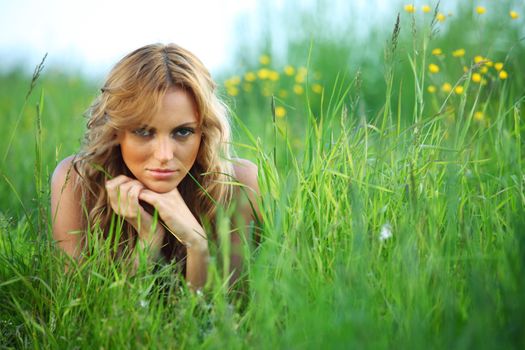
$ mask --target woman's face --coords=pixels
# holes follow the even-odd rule
[[[123,159],[127,167],[139,181],[152,191],[163,193],[170,191],[177,187],[193,165],[196,159],[202,137],[197,113],[192,96],[180,88],[175,88],[168,91],[162,100],[162,104],[158,111],[148,123],[137,129],[121,131],[118,136]]]

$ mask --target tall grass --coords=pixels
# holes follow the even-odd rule
[[[111,246],[107,242],[95,241],[92,257],[80,265],[73,264],[68,274],[62,271],[68,259],[57,252],[50,237],[45,177],[41,155],[47,147],[45,130],[47,105],[41,97],[35,120],[36,176],[24,176],[23,181],[34,183],[37,198],[26,217],[0,218],[0,347],[5,348],[196,348],[524,348],[525,315],[525,235],[525,176],[523,168],[523,95],[517,94],[511,79],[495,85],[490,91],[466,88],[462,95],[426,96],[424,76],[430,53],[424,48],[432,31],[414,39],[414,50],[405,62],[396,61],[400,31],[396,28],[386,49],[390,56],[382,107],[373,114],[362,106],[360,86],[367,75],[341,75],[326,87],[316,110],[304,99],[304,144],[297,150],[293,120],[275,117],[268,103],[267,133],[257,134],[259,125],[240,115],[235,122],[242,137],[236,146],[258,163],[263,222],[260,246],[246,245],[245,285],[230,292],[224,271],[228,263],[226,238],[213,245],[208,284],[203,293],[190,293],[171,265],[144,268],[131,277],[124,265],[110,259]],[[219,216],[219,238],[229,235],[232,208]],[[491,117],[479,122],[474,115],[480,108]],[[409,85],[414,98],[402,98]],[[405,64],[404,74],[399,77],[399,65]],[[402,20],[400,26],[412,24]]]

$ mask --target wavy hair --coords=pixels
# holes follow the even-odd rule
[[[217,205],[224,205],[232,199],[232,186],[228,183],[233,171],[231,163],[232,153],[230,146],[231,133],[227,109],[215,94],[216,86],[209,72],[198,58],[186,49],[174,44],[152,44],[140,48],[125,56],[114,66],[101,89],[101,93],[93,102],[85,115],[88,119],[87,128],[81,149],[73,163],[78,175],[76,185],[80,190],[85,208],[83,227],[88,229],[99,226],[107,239],[112,218],[115,214],[110,206],[105,187],[106,180],[121,174],[134,177],[123,161],[116,135],[118,131],[144,125],[159,107],[161,99],[169,89],[175,87],[184,89],[194,100],[202,133],[201,142],[196,160],[188,175],[182,180],[178,187],[183,198],[195,217],[203,223],[213,223],[216,215]],[[125,248],[135,244],[137,235],[133,227],[123,221],[121,235],[118,239],[120,253]],[[180,247],[170,233],[162,251],[167,259],[180,256]]]

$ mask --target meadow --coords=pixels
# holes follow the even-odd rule
[[[108,244],[95,240],[99,252],[64,274],[65,257],[55,249],[50,230],[49,177],[58,161],[78,149],[86,122],[82,115],[98,92],[97,82],[40,65],[32,78],[20,69],[0,74],[0,114],[2,118],[0,151],[0,348],[209,348],[213,349],[276,348],[432,348],[525,349],[525,189],[524,152],[525,120],[524,5],[517,1],[503,4],[467,2],[448,10],[445,4],[400,4],[388,19],[388,25],[367,37],[365,42],[339,27],[327,33],[318,29],[327,23],[314,21],[315,10],[297,17],[312,30],[288,39],[286,52],[275,51],[270,33],[250,50],[241,45],[236,61],[217,78],[221,94],[231,107],[236,152],[258,164],[262,217],[259,246],[247,241],[243,287],[229,289],[226,271],[231,212],[226,210],[219,216],[218,242],[213,242],[208,284],[202,293],[190,293],[170,264],[154,270],[145,268],[132,277],[118,261],[110,261]]]

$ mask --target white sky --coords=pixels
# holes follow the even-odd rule
[[[0,0],[0,72],[19,64],[31,71],[47,51],[47,66],[54,66],[94,76],[105,75],[118,59],[138,47],[155,42],[175,42],[195,53],[213,73],[227,67],[236,48],[235,38],[255,38],[259,26],[263,26],[259,4],[269,1],[277,8],[290,8],[293,14],[294,4],[285,0],[93,0]],[[339,21],[348,21],[358,28],[369,28],[376,17],[387,12],[390,4],[402,0],[332,0],[330,8],[336,14],[346,13],[348,8],[353,8],[351,20],[339,18]],[[236,20],[240,16],[248,20],[242,29],[236,27]],[[301,7],[316,0],[302,0],[294,2]],[[271,23],[272,29],[280,37],[279,23]],[[393,19],[387,20],[388,26],[393,25]],[[427,0],[432,3],[438,0]]]
[[[195,53],[211,71],[219,68],[227,62],[229,57],[228,48],[232,46],[232,34],[235,16],[255,11],[255,0],[236,1],[232,0],[211,1],[201,0],[149,0],[145,1],[121,0],[90,0],[84,1],[68,0],[0,0],[0,62],[4,70],[17,62],[33,67],[38,63],[45,53],[49,53],[47,63],[52,64],[80,67],[85,73],[107,71],[122,56],[143,45],[155,42],[175,42]]]

